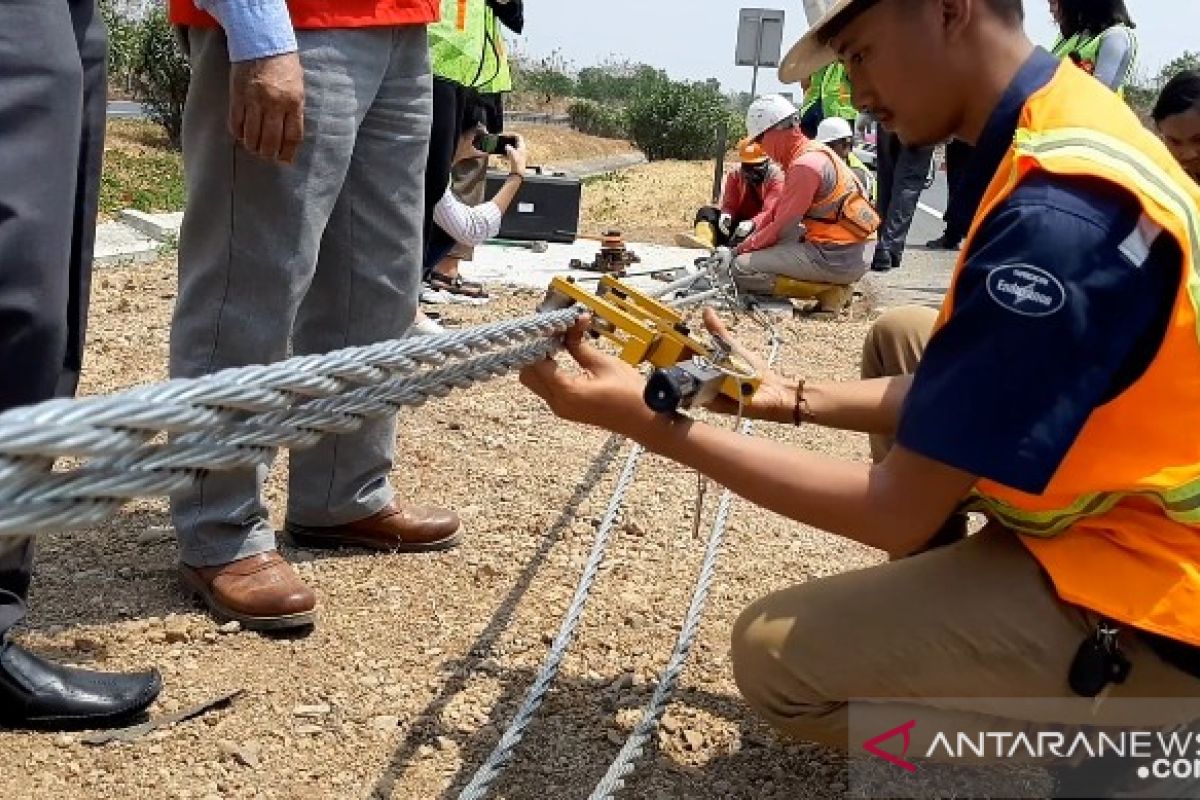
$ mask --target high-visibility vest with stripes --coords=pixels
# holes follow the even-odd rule
[[[438,0],[288,0],[287,4],[293,25],[296,29],[351,28],[427,24],[438,19]],[[212,16],[196,8],[192,0],[169,0],[169,18],[173,24],[200,27],[216,27],[218,23]]]
[[[432,74],[470,88],[479,88],[492,76],[484,74],[485,51],[487,44],[485,0],[442,0],[440,20],[428,28]]]
[[[801,112],[806,114],[817,102],[821,104],[823,117],[841,117],[852,121],[857,118],[858,112],[852,101],[852,89],[845,67],[839,62],[834,62],[819,69],[812,75],[802,103]]]
[[[1144,217],[1126,246],[1144,254],[1158,231],[1176,240],[1184,257],[1165,338],[1146,371],[1118,396],[1093,411],[1045,490],[1036,496],[984,479],[975,488],[976,503],[995,520],[1014,530],[1050,576],[1061,598],[1132,626],[1200,646],[1200,434],[1200,210],[1200,192],[1161,143],[1113,93],[1065,62],[1048,85],[1031,96],[1022,110],[1014,142],[989,187],[972,224],[939,319],[939,328],[953,312],[954,288],[981,224],[1021,181],[1035,173],[1096,178],[1124,188],[1140,203]]]
[[[1060,58],[1071,61],[1090,75],[1094,74],[1101,46],[1102,34],[1090,35],[1078,33],[1066,38],[1059,36],[1051,53]],[[1134,47],[1134,53],[1126,70],[1115,90],[1119,96],[1125,97],[1125,87],[1132,78],[1137,54],[1137,37],[1131,30],[1127,30]]]

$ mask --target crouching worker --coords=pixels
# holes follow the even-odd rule
[[[828,146],[810,140],[801,132],[799,111],[782,95],[768,95],[754,100],[746,116],[749,135],[760,144],[767,155],[784,167],[785,175],[783,195],[771,220],[738,246],[731,276],[740,290],[751,294],[818,297],[823,311],[840,311],[853,296],[850,287],[866,273],[870,262],[869,244],[881,222],[858,178],[844,160]]]
[[[784,177],[782,170],[769,159],[758,144],[747,139],[739,143],[740,168],[729,172],[725,179],[719,206],[705,206],[696,213],[693,233],[676,235],[676,243],[683,247],[710,249],[720,246],[735,246],[771,219],[783,193]]]
[[[838,459],[646,408],[641,373],[584,341],[583,319],[566,341],[582,372],[545,360],[523,371],[522,380],[561,417],[613,430],[706,475],[767,510],[885,551],[894,561],[780,588],[748,606],[732,629],[732,670],[750,707],[784,736],[860,752],[867,737],[904,726],[907,759],[954,761],[933,739],[1048,730],[1092,737],[1109,726],[1158,731],[1195,722],[1200,696],[1200,441],[1200,361],[1200,314],[1195,301],[1200,233],[1200,189],[1124,103],[1097,81],[1028,42],[1020,0],[838,0],[785,59],[780,78],[790,82],[836,54],[848,66],[857,104],[885,120],[908,146],[928,146],[956,135],[977,148],[963,184],[978,209],[927,345],[911,335],[921,355],[913,374],[842,383],[783,379],[757,364],[765,381],[748,406],[749,416],[785,424],[817,425],[892,437],[893,442],[875,465]],[[1137,758],[1097,763],[1078,750],[1079,763],[1054,765],[1060,796],[1198,797],[1197,781],[1141,774]],[[989,518],[982,532],[918,554],[968,500]],[[851,700],[877,725],[850,740]],[[1103,784],[1060,793],[1091,773]],[[903,343],[878,331],[871,349]],[[898,754],[901,736],[879,746]],[[707,327],[724,332],[710,311]]]

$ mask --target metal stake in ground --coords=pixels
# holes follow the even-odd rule
[[[727,488],[721,495],[692,597],[673,651],[641,718],[589,798],[589,800],[609,800],[625,786],[625,779],[635,770],[635,763],[644,753],[645,745],[654,733],[676,686],[696,635],[711,583],[715,574],[716,560],[723,540],[728,519],[732,509],[733,495]],[[769,362],[773,364],[779,352],[780,340],[774,335]],[[752,431],[752,420],[745,420],[738,428],[746,436]]]

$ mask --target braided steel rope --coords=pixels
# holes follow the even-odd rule
[[[591,550],[572,598],[548,653],[517,711],[498,743],[458,796],[460,800],[478,800],[485,797],[495,779],[499,776],[522,739],[531,721],[543,702],[557,674],[566,651],[570,645],[581,618],[627,492],[634,479],[644,448],[635,444],[630,450],[595,536]]]
[[[230,369],[197,379],[181,379],[103,397],[52,401],[0,414],[0,535],[33,533],[98,524],[131,498],[170,494],[195,482],[206,472],[249,467],[268,462],[275,448],[309,448],[325,435],[353,432],[368,418],[381,417],[506,373],[550,355],[559,347],[558,337],[574,322],[579,309],[567,309],[490,324],[441,335],[389,341],[312,356],[301,356],[271,365]],[[85,463],[62,472],[49,471],[58,457],[82,458]]]
[[[703,560],[683,623],[667,665],[664,669],[640,719],[590,796],[588,800],[610,800],[625,786],[625,780],[635,769],[636,761],[644,754],[646,745],[654,734],[681,675],[695,638],[712,581],[715,575],[716,563],[733,503],[733,493],[726,488],[721,495],[707,542]],[[773,336],[769,363],[773,364],[778,354],[781,343],[777,336]],[[751,433],[753,425],[751,420],[743,420],[738,431],[745,436]]]

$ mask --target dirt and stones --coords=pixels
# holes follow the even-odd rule
[[[447,504],[462,514],[468,535],[462,548],[435,555],[285,552],[320,595],[320,624],[307,637],[269,638],[216,623],[196,608],[175,579],[176,548],[163,501],[139,501],[101,527],[44,537],[23,641],[57,659],[107,669],[158,666],[167,687],[152,713],[170,713],[239,688],[245,692],[228,707],[131,742],[87,747],[74,734],[8,733],[0,734],[0,796],[16,798],[435,798],[455,795],[495,742],[537,670],[569,599],[625,453],[618,453],[604,471],[595,468],[607,436],[557,421],[510,376],[402,415],[395,483],[404,499]],[[509,798],[578,797],[588,793],[632,727],[666,659],[687,603],[704,544],[689,531],[696,477],[678,466],[647,456],[559,680],[493,796]],[[731,681],[728,654],[730,627],[743,606],[773,588],[878,562],[880,554],[737,503],[700,635],[654,748],[631,781],[628,797],[827,798],[844,779],[840,760],[819,749],[782,743],[748,714]],[[97,273],[84,392],[97,393],[163,379],[174,283],[173,262]],[[784,321],[781,369],[815,378],[855,376],[865,322]],[[844,458],[866,459],[862,438],[807,428],[762,427],[760,434]],[[538,296],[504,293],[481,307],[442,307],[446,325],[468,325],[532,311]],[[266,495],[277,525],[284,511],[286,458],[279,458]],[[763,348],[764,337],[744,320],[736,332]]]

